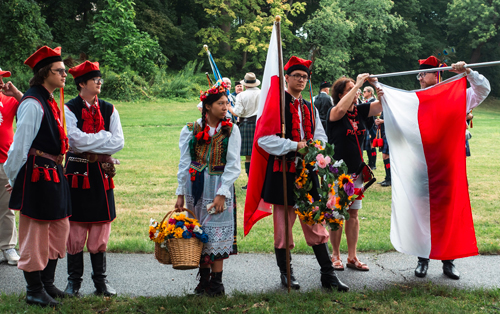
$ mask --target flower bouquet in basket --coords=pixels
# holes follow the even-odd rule
[[[150,222],[149,233],[150,239],[155,242],[155,257],[161,262],[156,253],[157,246],[167,252],[171,260],[169,264],[171,263],[175,269],[190,269],[198,267],[201,255],[203,244],[208,242],[208,236],[202,229],[200,224],[196,218],[189,218],[182,211],[188,211],[194,217],[194,213],[187,209],[177,209],[168,213],[164,218],[161,223],[156,222],[153,218]]]
[[[334,150],[332,145],[316,140],[299,152],[304,154],[297,158],[296,163],[296,178],[294,188],[295,202],[296,200],[295,211],[301,220],[307,224],[311,225],[325,222],[332,230],[336,230],[343,225],[344,221],[349,219],[349,215],[348,210],[351,203],[359,196],[355,194],[354,184],[352,179],[347,173],[348,169],[344,161],[335,161],[333,158]],[[313,179],[315,175],[319,178],[319,186],[316,191],[319,195],[319,199],[313,199],[311,192],[313,188]]]

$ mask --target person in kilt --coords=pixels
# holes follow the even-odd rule
[[[256,86],[260,86],[260,82],[256,77],[254,73],[250,72],[245,75],[244,80],[240,82],[246,87],[246,90],[240,93],[236,97],[236,103],[233,109],[230,110],[232,114],[239,117],[239,125],[241,129],[242,144],[241,147],[241,156],[245,156],[245,170],[248,177],[250,169],[250,163],[256,123],[259,100],[260,100],[260,89]],[[245,186],[241,189],[246,190],[248,186]]]
[[[111,229],[111,222],[116,218],[113,177],[115,173],[114,164],[118,162],[110,156],[116,153],[124,147],[124,137],[118,111],[112,104],[98,98],[103,83],[98,62],[86,61],[68,70],[73,76],[79,92],[78,96],[66,103],[65,109],[70,149],[66,156],[65,171],[66,176],[71,186],[71,196],[73,215],[70,219],[70,232],[67,244],[68,283],[65,292],[73,296],[78,296],[84,268],[83,249],[86,244],[89,253],[93,271],[92,278],[96,289],[95,294],[109,296],[116,295],[116,291],[106,282],[106,251]]]
[[[235,203],[234,183],[241,173],[240,158],[241,139],[239,128],[226,118],[226,114],[230,106],[226,94],[227,89],[224,82],[219,82],[207,91],[201,94],[200,99],[203,103],[202,117],[193,123],[188,123],[182,130],[180,135],[179,146],[181,154],[179,164],[176,208],[187,208],[194,212],[202,227],[208,236],[208,242],[204,244],[200,264],[199,277],[200,281],[194,292],[198,295],[218,296],[225,293],[222,281],[223,260],[236,253],[235,234]]]

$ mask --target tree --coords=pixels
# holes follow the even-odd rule
[[[107,5],[106,9],[99,10],[94,17],[94,23],[90,26],[89,33],[95,38],[95,42],[90,48],[90,53],[92,57],[97,59],[115,71],[121,72],[128,66],[142,74],[150,74],[154,69],[155,65],[165,64],[166,58],[162,53],[158,42],[147,33],[139,31],[134,23],[135,14],[134,3],[132,0],[106,0]]]
[[[2,67],[11,69],[16,66],[21,65],[31,54],[35,52],[37,46],[50,44],[52,40],[52,36],[49,28],[41,14],[40,9],[36,2],[32,0],[4,0],[0,2],[0,43],[1,47],[0,52],[0,59]]]
[[[312,17],[303,24],[303,34],[305,45],[305,51],[296,53],[310,59],[314,62],[313,77],[322,80],[328,80],[332,81],[348,72],[347,66],[351,57],[350,45],[348,39],[355,27],[355,23],[347,20],[346,13],[341,8],[339,0],[322,0],[318,10],[312,14]]]
[[[253,70],[263,69],[273,23],[276,15],[281,15],[282,39],[286,42],[292,41],[295,37],[289,29],[292,23],[287,17],[288,13],[293,16],[305,11],[304,2],[297,2],[290,4],[285,0],[202,0],[197,0],[198,3],[202,3],[207,14],[213,18],[213,22],[200,30],[197,34],[204,44],[208,44],[212,52],[217,56],[216,61],[226,69],[233,70],[236,62],[241,69],[249,68]]]

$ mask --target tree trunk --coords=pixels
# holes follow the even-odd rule
[[[479,46],[474,49],[471,56],[470,63],[476,63],[480,60],[481,54],[481,48],[483,47],[484,43],[481,43]]]
[[[241,68],[243,69],[245,67],[247,60],[247,51],[244,51],[243,54],[243,59]]]
[[[220,25],[221,30],[225,33],[228,39],[230,38],[230,31],[231,25],[229,21],[227,24],[224,24]],[[229,43],[229,41],[222,41],[221,44],[222,51],[229,52],[231,51],[231,47]],[[228,1],[224,1],[224,3],[229,9],[230,5],[230,2]],[[228,12],[223,10],[221,14],[224,16],[228,16]]]

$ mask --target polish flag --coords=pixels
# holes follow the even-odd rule
[[[271,214],[272,212],[271,204],[264,202],[261,198],[261,194],[265,178],[267,165],[269,154],[262,149],[258,144],[258,139],[264,136],[280,134],[281,130],[280,101],[279,74],[279,68],[278,41],[276,28],[278,27],[275,23],[272,33],[265,66],[259,105],[258,109],[251,161],[244,215],[244,234],[247,235],[254,224],[259,220]]]
[[[467,181],[465,153],[466,79],[463,75],[458,75],[443,82],[423,90],[405,91],[382,85],[384,92],[382,100],[386,133],[390,149],[392,188],[391,241],[396,250],[416,256],[440,260],[447,260],[477,255],[478,251],[473,222]]]

